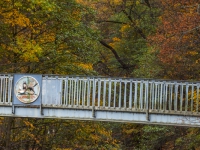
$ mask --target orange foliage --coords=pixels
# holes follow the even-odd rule
[[[160,19],[161,23],[157,30],[157,32],[155,36],[148,38],[151,40],[157,45],[160,50],[159,58],[168,71],[166,71],[167,78],[188,79],[195,78],[199,78],[199,73],[193,73],[198,70],[196,63],[198,61],[200,49],[198,45],[200,41],[199,37],[200,33],[199,30],[200,26],[199,19],[200,21],[200,16],[197,11],[198,5],[198,0],[179,0],[173,1],[171,0],[161,1],[162,16],[158,19]],[[190,72],[190,75],[187,74]],[[191,70],[193,74],[191,74]]]

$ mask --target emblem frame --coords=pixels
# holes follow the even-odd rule
[[[14,115],[15,111],[15,107],[21,106],[25,107],[23,106],[32,107],[40,107],[41,110],[42,104],[42,75],[36,74],[14,74],[13,77],[12,95],[13,99],[12,104],[12,111]],[[31,77],[37,81],[39,86],[40,92],[39,92],[37,97],[34,101],[30,102],[29,100],[29,102],[25,102],[25,103],[21,101],[18,99],[16,94],[15,93],[15,89],[16,85],[21,78],[26,77],[28,77],[26,76]],[[21,90],[23,90],[22,87]],[[26,91],[29,92],[31,91]],[[25,90],[24,92],[26,92]]]
[[[36,101],[39,96],[40,92],[40,85],[39,83],[34,77],[30,76],[25,76],[21,77],[15,84],[14,87],[14,91],[15,95],[19,101],[23,102],[21,103],[29,104],[35,101]]]

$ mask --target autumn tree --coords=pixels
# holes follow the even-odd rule
[[[35,73],[72,74],[78,74],[91,75],[96,73],[92,68],[92,64],[96,62],[96,55],[98,47],[98,34],[93,24],[93,17],[94,11],[72,0],[68,1],[62,0],[57,1],[37,0],[33,1],[13,0],[4,0],[0,2],[0,28],[0,72],[5,73]],[[119,146],[112,136],[111,131],[107,131],[101,123],[50,119],[18,118],[6,117],[1,119],[0,126],[0,149],[76,149],[80,148],[85,149],[95,149],[99,148],[104,149],[109,149]]]
[[[139,0],[135,1],[119,0],[110,0],[108,1],[96,1],[93,3],[87,3],[84,1],[82,1],[84,4],[96,9],[97,13],[96,18],[96,25],[101,32],[101,38],[99,41],[101,45],[101,49],[99,51],[99,60],[94,66],[95,70],[97,70],[100,74],[108,76],[137,76],[135,72],[140,66],[140,59],[147,53],[151,54],[151,47],[148,46],[148,42],[147,37],[155,32],[156,22],[159,11],[156,1],[153,1],[151,4],[147,1],[143,1],[145,2]]]
[[[199,79],[199,55],[200,47],[199,43],[200,43],[199,39],[200,34],[199,30],[200,26],[199,22],[200,18],[199,11],[199,5],[198,0],[178,0],[176,1],[169,0],[161,2],[160,7],[162,11],[162,15],[159,17],[160,23],[159,27],[157,28],[157,32],[155,36],[150,36],[150,38],[154,43],[160,51],[159,59],[162,63],[164,70],[163,75],[165,78],[176,79],[188,79],[186,80],[192,79],[196,80]]]
[[[92,64],[95,60],[96,53],[95,49],[97,44],[95,40],[99,37],[91,27],[92,23],[89,23],[93,20],[88,20],[87,25],[83,22],[87,14],[93,14],[90,10],[80,5],[73,1],[53,1],[49,2],[45,0],[41,1],[38,0],[25,3],[21,0],[9,0],[0,2],[1,9],[0,13],[1,19],[1,46],[0,50],[1,72],[41,73],[51,73],[70,74],[76,72],[88,74],[92,72]]]

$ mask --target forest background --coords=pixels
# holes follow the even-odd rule
[[[0,73],[27,73],[50,74],[106,76],[113,77],[154,78],[184,80],[200,80],[200,5],[199,0],[86,0],[0,0]],[[51,119],[14,118],[0,117],[0,149],[12,150],[17,149],[45,150],[54,149],[76,150],[89,149],[121,149],[125,150],[140,149],[168,149],[200,149],[200,129],[196,128],[164,126],[147,125],[124,123],[98,122]]]

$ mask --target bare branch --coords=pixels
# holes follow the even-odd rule
[[[103,40],[99,41],[102,45],[111,50],[111,51],[114,55],[118,62],[121,64],[122,68],[127,69],[128,67],[121,59],[114,48],[109,45],[103,41],[101,41]]]

